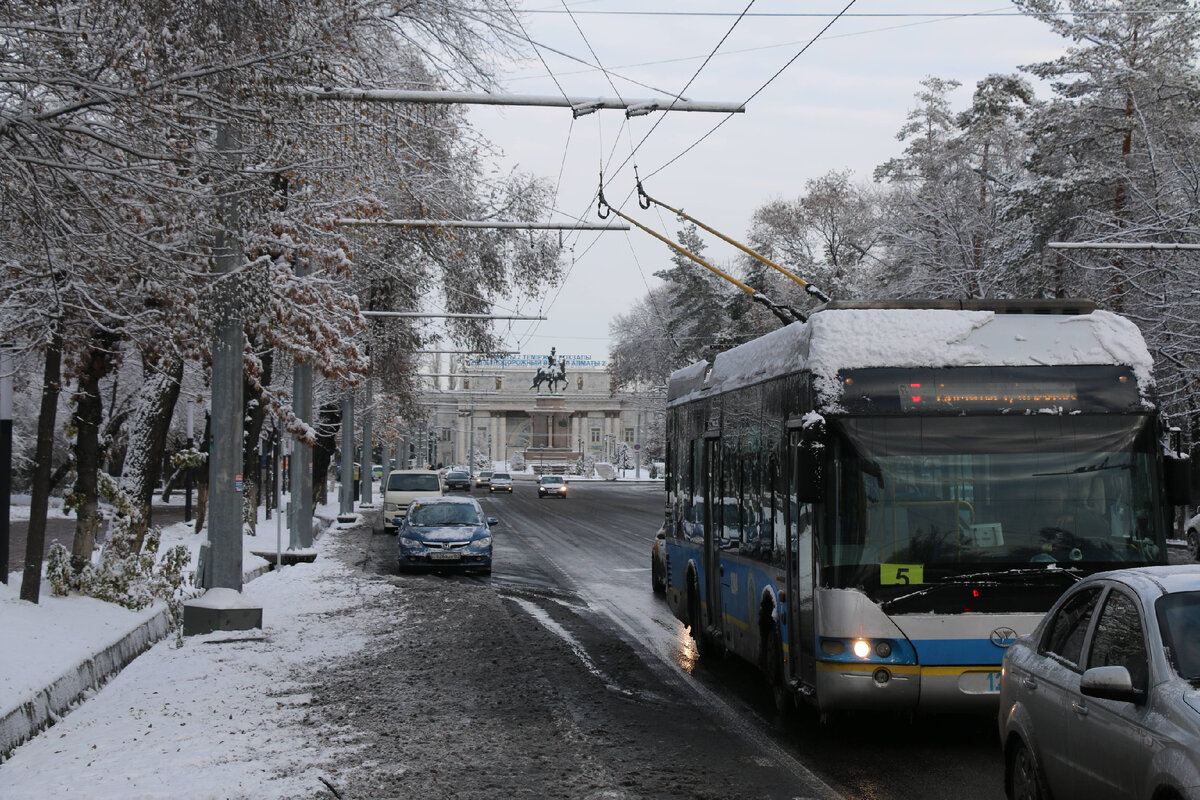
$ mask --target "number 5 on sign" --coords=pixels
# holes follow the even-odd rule
[[[880,581],[881,585],[892,585],[923,584],[923,564],[881,564],[881,572]]]

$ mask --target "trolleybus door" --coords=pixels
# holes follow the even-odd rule
[[[723,600],[722,583],[724,568],[721,562],[720,537],[717,528],[722,522],[717,510],[722,502],[720,483],[721,477],[721,466],[720,462],[721,442],[715,433],[704,438],[704,563],[707,615],[707,631],[714,642],[724,644],[723,625]]]
[[[789,436],[787,482],[788,491],[786,521],[787,531],[787,608],[789,635],[789,654],[786,675],[810,686],[815,685],[816,658],[814,590],[813,527],[813,504],[801,501],[802,461],[803,433],[800,421],[789,422]]]

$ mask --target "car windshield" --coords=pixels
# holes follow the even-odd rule
[[[494,473],[492,476],[493,480],[502,479],[508,479],[510,478],[509,474],[503,473]]]
[[[468,473],[464,472],[450,472],[447,478],[460,480],[468,477]]]
[[[388,479],[387,491],[439,491],[441,487],[436,473],[392,473]]]
[[[1200,592],[1179,592],[1160,597],[1156,604],[1156,611],[1169,657],[1177,672],[1184,678],[1194,682],[1200,681]]]
[[[543,477],[540,482],[545,485],[554,485],[561,484],[564,480],[560,477]]]
[[[454,503],[437,503],[435,504],[418,504],[413,506],[409,513],[408,518],[411,525],[422,526],[457,525],[477,525],[481,523],[480,514],[473,505]]]

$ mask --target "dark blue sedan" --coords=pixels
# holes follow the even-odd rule
[[[468,569],[490,574],[492,565],[492,537],[490,526],[497,523],[496,517],[485,518],[479,503],[470,497],[427,497],[413,502],[399,528],[398,568],[401,572],[422,568],[445,568]]]

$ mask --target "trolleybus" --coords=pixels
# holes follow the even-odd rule
[[[828,303],[800,322],[673,373],[667,395],[667,511],[662,536],[668,604],[690,629],[699,649],[729,651],[764,669],[780,705],[807,700],[823,712],[856,709],[935,711],[995,708],[1002,654],[1015,637],[1029,632],[1066,586],[1091,571],[1164,563],[1173,502],[1185,503],[1189,466],[1168,454],[1152,388],[1151,357],[1137,328],[1126,319],[1083,301],[930,302],[920,303]]]

